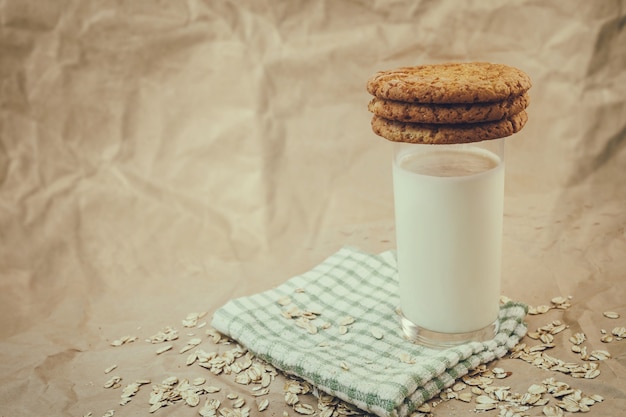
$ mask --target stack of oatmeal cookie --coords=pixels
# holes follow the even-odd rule
[[[376,73],[367,81],[367,91],[375,97],[368,103],[368,108],[374,115],[371,122],[374,133],[391,141],[401,142],[443,144],[473,142],[510,136],[522,129],[527,120],[526,108],[529,103],[528,91],[532,85],[529,76],[517,68],[505,65],[482,62],[469,62],[426,65],[400,68]]]

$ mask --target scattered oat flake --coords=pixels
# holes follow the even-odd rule
[[[152,404],[149,410],[150,413],[154,413],[155,412],[166,404],[164,401],[159,401],[153,404]]]
[[[186,318],[182,320],[182,325],[185,327],[189,328],[196,327],[197,324],[199,319],[203,317],[208,313],[206,312],[201,312],[199,313],[193,312],[188,314]]]
[[[626,338],[626,327],[616,327],[611,330],[612,335],[613,335],[618,338]]]
[[[498,379],[503,379],[508,377],[512,375],[512,372],[508,371],[503,370],[505,369],[499,368],[494,368],[493,371],[494,377]]]
[[[279,305],[284,306],[291,304],[291,299],[289,296],[286,296],[279,298],[278,301],[277,301]]]
[[[194,362],[195,363],[198,358],[198,356],[196,352],[192,353],[187,356],[186,363],[187,366],[191,366]]]
[[[168,326],[162,330],[161,330],[146,340],[147,341],[154,344],[163,342],[172,341],[178,339],[178,331]]]
[[[171,349],[172,349],[173,345],[166,345],[160,348],[156,351],[156,354],[159,355]]]
[[[569,339],[570,342],[575,345],[580,345],[587,340],[585,333],[576,333],[572,336]]]
[[[267,409],[269,405],[269,399],[265,399],[261,401],[258,406],[258,411],[261,412]]]
[[[311,323],[308,323],[306,327],[305,327],[309,334],[317,334],[318,332],[318,327]]]
[[[170,376],[162,381],[162,385],[172,386],[180,381],[178,379],[176,376]]]
[[[238,399],[234,400],[232,405],[234,409],[235,408],[238,409],[242,408],[245,404],[245,399],[243,398],[236,398]]]
[[[189,392],[185,395],[184,399],[186,404],[191,407],[195,407],[199,404],[200,400],[200,398],[198,394],[194,392]]]
[[[533,384],[528,388],[527,392],[531,394],[542,394],[548,391],[544,384]]]
[[[620,314],[616,312],[611,311],[607,311],[602,314],[607,318],[612,319],[616,319],[620,318]]]
[[[529,307],[528,312],[531,315],[535,315],[544,314],[550,311],[551,307],[547,305],[540,305],[535,307],[531,306]]]
[[[199,338],[194,338],[187,341],[188,346],[189,345],[194,346],[198,346],[203,341]]]
[[[128,397],[132,396],[138,392],[139,390],[140,384],[139,384],[135,382],[129,384],[123,389],[122,394],[123,397]]]
[[[238,384],[246,385],[250,384],[251,380],[251,379],[248,373],[239,373],[235,378],[235,382],[240,383]]]
[[[452,386],[452,390],[455,392],[458,392],[463,390],[468,386],[462,382],[458,382]]]
[[[297,413],[305,415],[311,415],[315,413],[315,410],[311,405],[302,403],[298,403],[294,405],[294,409]]]
[[[111,409],[111,410],[106,411],[104,415],[101,417],[113,417],[115,413],[115,411]]]
[[[221,333],[215,329],[211,327],[210,327],[205,332],[207,336],[211,337],[213,343],[216,344],[220,343],[222,341],[223,337]]]
[[[203,385],[206,381],[206,379],[202,377],[197,377],[199,378],[195,378],[191,383],[195,386]]]
[[[192,349],[195,346],[187,344],[179,350],[179,354],[182,354],[187,352]]]
[[[470,392],[463,392],[458,395],[458,399],[461,401],[468,403],[471,402],[472,398],[472,393]]]
[[[269,388],[265,387],[257,387],[259,386],[255,387],[251,390],[253,391],[251,395],[255,397],[259,397],[261,396],[268,395],[269,393]]]
[[[127,335],[115,340],[110,343],[111,346],[115,347],[122,346],[122,345],[134,342],[137,338],[138,337],[134,336]]]
[[[107,374],[111,372],[118,367],[117,366],[115,363],[114,365],[112,365],[104,370],[104,373]]]
[[[415,359],[411,357],[412,356],[406,353],[401,353],[399,356],[400,361],[407,364],[414,364],[416,363]]]
[[[495,404],[499,401],[486,395],[479,395],[475,400],[476,403],[479,404]]]
[[[299,398],[298,395],[292,392],[287,391],[284,398],[286,404],[292,406],[299,402]]]
[[[375,328],[371,330],[371,333],[373,337],[379,340],[383,338],[383,332],[379,329]]]
[[[119,388],[122,378],[118,376],[114,376],[108,380],[103,386],[105,388]]]
[[[610,359],[611,355],[608,351],[604,350],[595,350],[590,353],[590,360],[603,360]]]
[[[542,411],[545,417],[563,417],[563,410],[554,405],[545,405]]]

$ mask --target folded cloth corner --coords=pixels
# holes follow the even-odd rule
[[[501,304],[498,334],[488,342],[472,342],[440,350],[432,349],[411,343],[403,337],[396,310],[399,302],[397,270],[394,252],[390,251],[378,255],[368,254],[353,248],[343,248],[312,269],[272,289],[253,295],[231,300],[214,313],[212,326],[241,344],[258,357],[286,373],[298,376],[325,392],[335,396],[367,412],[383,417],[402,417],[411,415],[418,407],[476,367],[505,355],[525,335],[527,328],[524,320],[528,309],[524,304],[511,301]]]

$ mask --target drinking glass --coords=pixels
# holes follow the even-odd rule
[[[504,138],[463,144],[416,144],[397,142],[393,144],[393,177],[401,320],[403,332],[407,338],[417,343],[436,348],[450,346],[471,341],[484,341],[493,338],[497,331],[497,319],[499,310],[504,184]]]

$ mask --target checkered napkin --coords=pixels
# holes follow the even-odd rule
[[[441,350],[431,349],[411,343],[403,338],[396,309],[399,303],[396,260],[392,251],[373,256],[350,248],[343,248],[310,271],[290,279],[276,288],[255,295],[231,300],[215,313],[212,324],[217,330],[236,340],[257,356],[285,372],[303,378],[322,390],[373,414],[383,417],[402,417],[410,415],[415,409],[479,365],[501,357],[526,334],[525,318],[527,306],[510,301],[501,306],[498,333],[492,341],[482,343],[473,342]],[[349,324],[348,316],[355,319]]]

